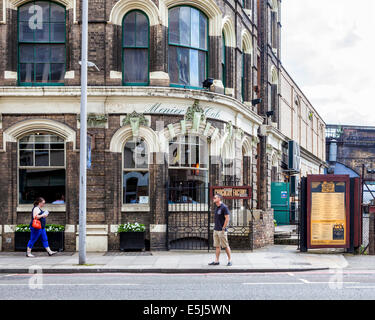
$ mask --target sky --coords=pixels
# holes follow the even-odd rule
[[[281,58],[282,64],[327,124],[357,125],[364,126],[375,126],[375,0],[283,0],[281,18],[282,29]]]

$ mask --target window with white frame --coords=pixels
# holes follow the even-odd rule
[[[203,203],[206,199],[206,189],[208,185],[208,147],[207,142],[204,138],[194,135],[182,135],[174,138],[169,144],[169,184],[173,191],[169,193],[169,203]],[[178,187],[182,187],[180,191],[177,190]]]
[[[124,149],[123,176],[123,204],[149,204],[149,154],[147,145],[143,139],[134,137],[125,143]]]
[[[63,204],[65,201],[65,188],[66,184],[65,179],[66,174],[65,169],[65,141],[59,136],[47,133],[38,132],[22,137],[18,143],[18,164],[19,184],[18,188],[19,196],[19,204],[30,204],[34,202],[36,198],[43,197],[47,203],[56,203]]]

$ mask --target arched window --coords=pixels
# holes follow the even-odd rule
[[[18,145],[19,189],[19,204],[28,204],[33,203],[37,197],[43,197],[47,203],[53,203],[59,201],[58,203],[64,203],[65,191],[65,141],[57,135],[42,132],[38,132],[23,137],[19,140]]]
[[[170,192],[170,202],[177,203],[186,202],[191,203],[198,202],[202,202],[206,194],[208,183],[208,148],[207,141],[203,138],[196,135],[181,135],[172,139],[169,143],[169,184],[173,189],[183,185],[186,194],[176,192]]]
[[[241,98],[243,103],[245,100],[246,91],[245,88],[246,83],[245,80],[245,72],[246,64],[245,53],[243,49],[241,56]]]
[[[66,67],[66,48],[65,44],[66,34],[66,14],[65,7],[55,3],[46,1],[33,1],[19,7],[18,12],[18,74],[19,84],[27,86],[56,85],[63,85]]]
[[[271,21],[270,25],[271,25],[270,35],[271,39],[270,38],[271,45],[274,50],[277,50],[278,48],[278,1],[276,0],[272,0],[271,15]]]
[[[147,204],[149,203],[149,154],[147,145],[142,138],[134,138],[129,140],[125,143],[124,150],[123,183],[123,203],[128,204],[132,203]]]
[[[190,88],[202,88],[202,83],[207,77],[208,45],[208,19],[204,14],[195,8],[182,6],[169,9],[169,59],[168,63],[170,80],[171,86],[185,87]]]
[[[222,34],[222,82],[225,89],[226,87],[226,72],[227,74],[226,65],[226,45],[225,36],[223,32]]]
[[[147,16],[143,12],[136,10],[138,11],[132,11],[126,14],[123,20],[123,85],[149,85],[149,21]]]

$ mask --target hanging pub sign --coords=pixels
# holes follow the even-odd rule
[[[350,196],[350,180],[349,176],[320,175],[312,175],[307,177],[307,247],[311,249],[320,248],[350,248],[350,208],[349,204]]]
[[[215,194],[219,194],[226,200],[250,200],[251,198],[251,187],[249,186],[213,186],[215,187],[210,187],[210,192],[212,198]]]

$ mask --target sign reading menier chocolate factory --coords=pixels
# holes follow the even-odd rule
[[[233,200],[231,199],[240,200],[250,200],[251,198],[251,187],[249,186],[242,186],[238,187],[228,186],[213,186],[215,187],[211,187],[211,191],[210,193],[212,198],[215,194],[220,194],[223,198],[224,199]]]
[[[135,110],[139,113],[149,114],[172,115],[179,115],[183,116],[191,105],[176,105],[160,103],[148,104],[117,104],[109,103],[106,108],[111,110],[109,111],[119,110],[123,110],[127,113]],[[205,117],[218,120],[225,120],[221,110],[217,108],[210,106],[202,106],[204,113]]]

